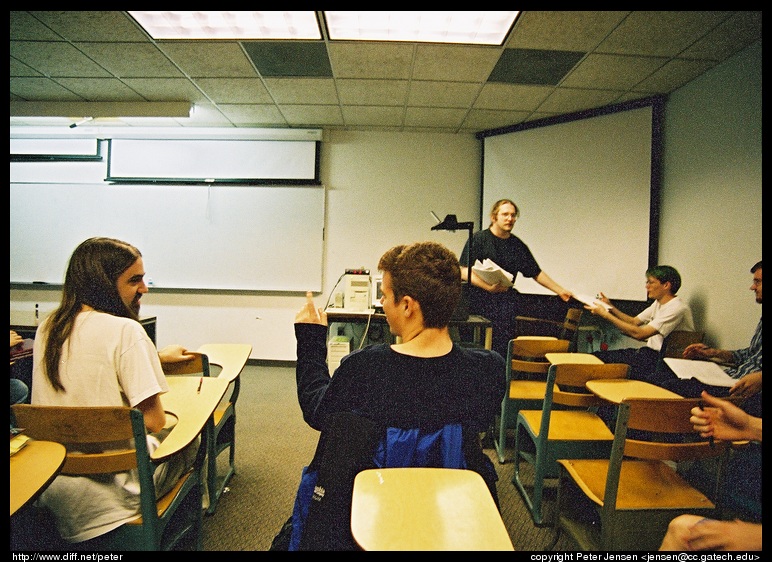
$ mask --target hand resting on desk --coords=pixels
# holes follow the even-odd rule
[[[192,360],[195,356],[190,354],[188,350],[182,346],[178,345],[170,345],[158,350],[159,358],[162,364],[167,364],[178,363]]]

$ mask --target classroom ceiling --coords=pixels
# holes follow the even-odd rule
[[[54,109],[54,102],[191,102],[195,109],[189,118],[95,118],[89,126],[163,126],[305,128],[472,133],[675,91],[762,37],[761,11],[524,11],[501,47],[396,42],[330,41],[324,31],[322,41],[239,40],[191,41],[154,40],[124,11],[10,11],[10,125],[67,126],[91,115],[70,115],[29,118],[29,104]]]

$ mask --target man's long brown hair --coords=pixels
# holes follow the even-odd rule
[[[141,255],[138,249],[127,243],[117,239],[102,237],[95,237],[84,241],[75,250],[70,259],[64,281],[61,303],[48,320],[47,331],[48,335],[43,358],[47,376],[54,389],[65,392],[60,376],[59,368],[63,347],[71,334],[76,317],[84,304],[90,306],[96,310],[117,316],[138,319],[137,314],[123,303],[117,288],[117,280]]]

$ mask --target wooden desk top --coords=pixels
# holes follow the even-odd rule
[[[237,378],[244,368],[250,356],[253,347],[249,344],[208,343],[201,346],[197,351],[201,353],[206,354],[210,364],[218,366],[221,368],[218,378],[225,379],[230,383]]]
[[[366,550],[514,550],[512,542],[488,488],[480,475],[470,470],[435,468],[387,468],[365,470],[356,475],[353,492],[351,520],[352,535],[359,545]]]
[[[682,396],[658,386],[644,381],[625,379],[590,380],[586,384],[587,389],[597,396],[612,403],[619,404],[626,398],[682,398]]]
[[[545,358],[553,365],[562,364],[603,364],[602,360],[591,354],[585,353],[569,353],[549,353],[545,354]]]
[[[65,462],[66,450],[62,444],[48,441],[29,440],[22,449],[10,457],[10,515],[12,515],[19,509],[35,498],[45,489],[61,470]]]
[[[195,440],[198,435],[202,432],[205,425],[224,396],[230,382],[224,378],[185,376],[167,376],[170,391],[160,396],[165,411],[177,418],[177,423],[164,440],[151,456],[153,460],[160,461],[180,451]],[[199,382],[202,389],[198,392]]]

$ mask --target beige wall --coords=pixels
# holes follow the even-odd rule
[[[697,328],[705,331],[708,344],[727,349],[747,347],[761,313],[761,308],[749,289],[752,278],[750,267],[762,258],[762,99],[761,43],[750,47],[707,74],[675,92],[668,101],[665,112],[662,211],[660,226],[660,263],[674,265],[684,278],[680,295],[691,305]]]
[[[761,44],[753,46],[672,95],[666,105],[663,182],[659,261],[675,266],[685,279],[680,294],[692,305],[698,329],[705,329],[710,344],[732,348],[746,346],[762,311],[750,292],[750,266],[761,257]],[[433,232],[430,210],[441,216],[454,212],[460,220],[475,220],[479,215],[481,143],[471,135],[381,132],[326,132],[322,147],[322,179],[327,189],[326,232],[324,264],[324,294],[316,298],[321,306],[345,268],[366,267],[374,271],[379,255],[394,244],[430,239],[443,242],[460,255],[466,233]],[[303,295],[196,292],[163,293],[158,291],[145,296],[142,314],[158,316],[158,346],[178,343],[194,349],[206,342],[241,341],[253,344],[253,359],[290,361],[296,359],[292,319],[303,301]],[[11,290],[11,309],[32,310],[37,302],[45,313],[58,304],[59,291]],[[271,242],[281,252],[282,237],[279,231]]]

